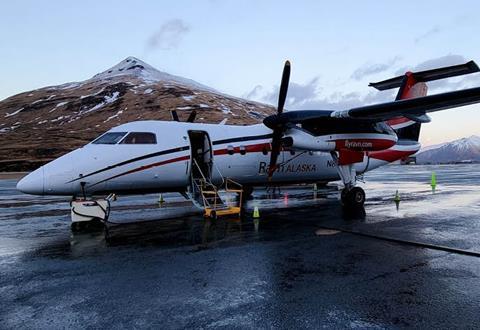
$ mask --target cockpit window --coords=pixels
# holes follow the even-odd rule
[[[155,134],[147,132],[131,132],[119,143],[122,144],[156,144],[156,138]]]
[[[115,144],[119,142],[127,133],[128,132],[108,132],[93,141],[92,144]]]

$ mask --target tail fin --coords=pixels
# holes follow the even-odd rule
[[[385,90],[395,88],[399,88],[395,101],[426,96],[428,89],[426,82],[451,77],[468,74],[480,71],[479,67],[472,61],[463,64],[445,67],[430,70],[415,72],[407,72],[402,76],[395,77],[390,79],[375,83],[371,83],[368,85],[379,90]],[[391,119],[387,123],[396,131],[397,135],[400,140],[409,140],[418,141],[420,133],[421,123],[429,122],[430,118],[426,115],[421,116],[399,117]]]

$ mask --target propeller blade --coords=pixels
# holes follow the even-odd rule
[[[172,119],[175,121],[179,122],[179,118],[177,113],[176,110],[172,110],[170,111]]]
[[[277,168],[277,163],[278,157],[280,153],[281,147],[281,139],[283,134],[283,130],[282,128],[278,128],[274,130],[273,136],[271,144],[271,154],[269,166],[268,171],[268,180],[271,181],[272,176],[275,171]]]
[[[280,87],[278,103],[277,112],[279,114],[283,113],[283,110],[287,95],[289,82],[291,67],[290,62],[287,60],[285,63],[283,71],[281,83]]]
[[[192,123],[193,123],[196,117],[196,113],[197,114],[195,110],[193,110],[190,114],[187,120],[187,122]]]
[[[271,145],[271,154],[269,167],[268,174],[268,180],[271,181],[272,176],[277,167],[277,160],[281,150],[281,139],[283,135],[283,131],[285,130],[285,125],[278,121],[279,115],[283,114],[283,111],[287,95],[290,76],[291,66],[289,61],[287,60],[284,66],[280,88],[278,101],[277,114],[266,118],[264,121],[265,125],[273,130],[273,135]]]

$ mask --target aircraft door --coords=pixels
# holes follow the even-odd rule
[[[189,134],[191,150],[191,173],[194,178],[200,178],[205,177],[209,182],[212,178],[213,158],[213,154],[210,139],[207,132],[203,131],[189,131],[188,134]]]

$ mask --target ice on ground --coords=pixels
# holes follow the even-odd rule
[[[23,107],[11,113],[7,113],[5,116],[5,118],[10,117],[16,115],[25,109]]]

